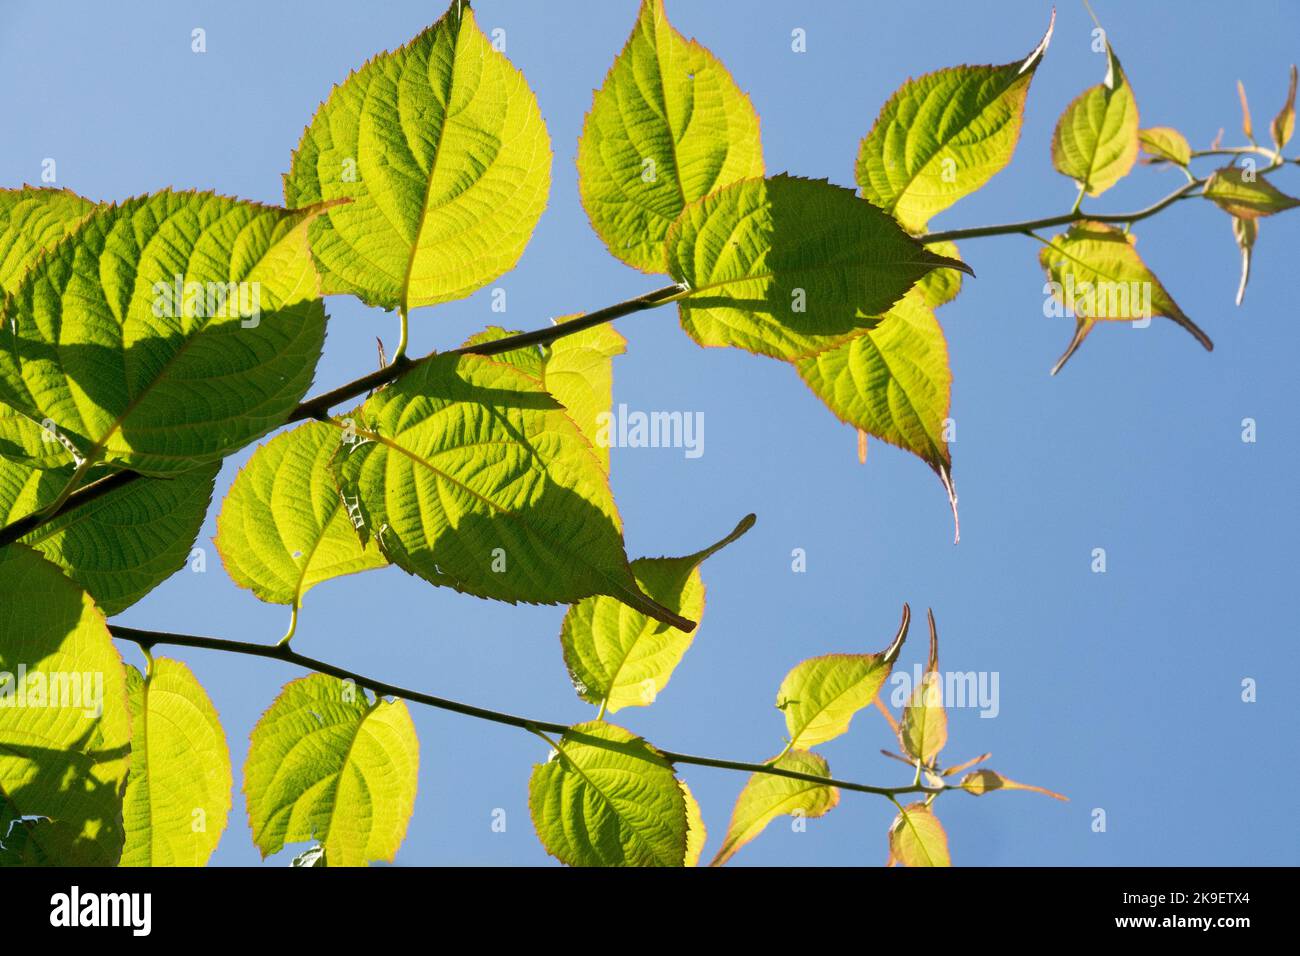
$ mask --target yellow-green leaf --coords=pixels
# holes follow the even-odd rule
[[[1232,226],[1234,238],[1241,252],[1242,259],[1240,280],[1235,302],[1237,306],[1241,305],[1244,299],[1244,295],[1250,275],[1253,249],[1258,237],[1259,227],[1259,218],[1241,218],[1233,216],[1232,221]]]
[[[376,860],[391,861],[402,843],[413,808],[418,778],[418,739],[404,701],[370,700],[356,685],[320,673],[289,682],[255,726],[244,771],[244,790],[254,842],[265,858],[293,842],[314,840],[324,846],[331,866],[361,866]]]
[[[1106,40],[1107,72],[1102,83],[1087,90],[1070,103],[1058,121],[1052,140],[1052,161],[1057,171],[1075,180],[1089,195],[1096,196],[1108,189],[1131,170],[1139,151],[1139,121],[1138,108],[1130,85],[1117,57]]]
[[[894,93],[861,144],[856,164],[856,178],[864,197],[890,213],[909,231],[922,232],[932,216],[979,189],[1009,163],[1020,135],[1025,100],[1034,74],[1051,40],[1055,18],[1054,10],[1045,36],[1027,58],[998,66],[960,66],[939,70],[908,81]]]
[[[703,819],[701,807],[684,781],[679,781],[685,803],[687,818],[687,843],[684,863],[686,867],[698,867],[707,839],[707,830]]]
[[[776,705],[784,714],[789,738],[787,752],[807,748],[834,738],[847,731],[856,712],[871,703],[889,674],[906,637],[910,621],[910,608],[905,604],[897,635],[885,650],[876,654],[830,654],[802,661],[787,674],[778,690]]]
[[[643,0],[634,29],[594,99],[580,138],[577,159],[581,199],[595,229],[612,254],[633,267],[652,273],[664,271],[664,237],[684,206],[738,180],[764,175],[758,115],[723,65],[703,46],[680,35],[667,20],[662,0]]]
[[[0,299],[17,288],[18,282],[43,253],[75,230],[95,208],[93,203],[68,190],[25,186],[20,189],[0,189]]]
[[[1254,219],[1275,214],[1300,206],[1300,200],[1283,193],[1274,186],[1260,173],[1252,169],[1230,166],[1215,171],[1210,177],[1204,189],[1204,196],[1210,199],[1231,215],[1243,219]]]
[[[950,867],[951,863],[946,834],[938,819],[926,804],[918,802],[903,808],[890,827],[889,834],[890,863],[910,867]]]
[[[932,310],[955,299],[962,289],[963,273],[955,269],[944,268],[935,270],[927,274],[916,284],[915,289],[920,292],[925,302]],[[948,259],[961,261],[960,253],[956,244],[950,240],[926,244],[927,249]]]
[[[625,352],[627,340],[609,325],[600,325],[559,339],[545,350],[541,376],[545,389],[558,400],[590,443],[605,470],[609,469],[609,441],[601,439],[602,425],[607,423],[612,401],[612,358]]]
[[[904,706],[899,728],[899,740],[906,753],[928,767],[932,767],[937,756],[947,741],[947,720],[943,697],[943,678],[938,669],[938,645],[937,632],[933,612],[928,613],[929,632],[929,653],[927,665],[920,686],[914,688],[908,703]]]
[[[536,99],[520,73],[478,28],[468,0],[453,0],[446,14],[400,49],[376,56],[333,89],[305,132],[284,182],[287,206],[298,209],[326,200],[347,200],[312,225],[311,246],[322,268],[326,293],[351,292],[369,304],[403,310],[463,298],[511,269],[519,259],[546,204],[550,183],[551,145]]]
[[[343,429],[320,422],[308,422],[277,436],[257,450],[234,480],[218,517],[215,543],[228,572],[238,585],[248,588],[264,601],[298,607],[307,591],[316,584],[332,578],[383,566],[387,563],[373,540],[363,544],[344,503],[332,465],[336,453],[346,453],[346,441],[354,435],[345,422]]]
[[[782,815],[810,818],[822,817],[839,803],[839,788],[797,779],[769,774],[755,773],[748,780],[736,801],[721,848],[711,862],[709,866],[721,866],[763,831],[771,821]],[[830,777],[829,766],[824,758],[814,752],[792,749],[773,764],[776,768],[824,777]]]
[[[978,796],[996,790],[1021,790],[1039,793],[1063,801],[1067,801],[1066,797],[1061,794],[1036,786],[1024,784],[1011,780],[991,769],[979,769],[971,772],[964,776],[960,782],[959,787],[967,792]]]
[[[1085,221],[1073,225],[1068,232],[1057,236],[1040,251],[1040,262],[1049,280],[1044,289],[1059,306],[1054,314],[1075,318],[1076,332],[1069,346],[1052,370],[1053,375],[1060,370],[1099,321],[1146,321],[1155,316],[1166,316],[1192,334],[1206,350],[1213,350],[1213,342],[1181,309],[1142,260],[1135,248],[1135,237],[1107,224]]]
[[[703,346],[731,345],[776,358],[791,359],[830,347],[871,325],[925,275],[937,267],[972,271],[963,263],[936,255],[904,232],[889,215],[849,191],[825,182],[782,175],[770,178],[746,180],[723,189],[687,207],[667,235],[669,273],[688,290],[678,302],[683,328]]]
[[[684,792],[668,760],[642,739],[615,725],[594,721],[574,726],[562,736],[547,762],[535,766],[529,782],[529,805],[534,826],[546,851],[571,866],[684,866],[688,849],[688,816]]]
[[[1171,127],[1154,127],[1139,130],[1139,141],[1142,149],[1151,157],[1151,161],[1166,161],[1186,168],[1191,158],[1191,148],[1185,137],[1177,130]]]
[[[30,548],[15,543],[0,549],[0,704],[0,863],[75,866],[109,866],[117,864],[123,847],[122,798],[129,761],[131,730],[123,662],[112,642],[102,614],[87,595],[55,566]]]
[[[222,837],[232,800],[232,775],[229,749],[215,707],[188,667],[172,659],[156,658],[147,681],[134,667],[126,672],[133,721],[131,759],[124,804],[125,845],[121,862],[122,866],[204,866]]]
[[[579,696],[611,713],[628,706],[646,706],[654,702],[694,638],[694,632],[687,633],[657,621],[609,596],[593,596],[573,605],[565,615],[560,635],[564,659]],[[632,570],[642,591],[679,615],[698,621],[704,610],[705,588],[698,568],[703,561],[747,532],[754,525],[755,515],[747,515],[729,535],[703,551],[682,558],[643,558],[632,562]]]
[[[1290,69],[1288,94],[1283,106],[1270,125],[1270,131],[1276,149],[1280,152],[1287,144],[1293,135],[1295,126],[1295,103],[1297,91],[1297,67],[1293,64]]]

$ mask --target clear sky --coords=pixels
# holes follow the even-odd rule
[[[1046,374],[1071,334],[1071,320],[1045,318],[1036,243],[1019,237],[969,240],[961,251],[979,274],[941,314],[954,368],[955,465],[964,539],[954,548],[942,486],[920,461],[875,441],[862,467],[854,439],[784,365],[734,350],[700,349],[680,330],[672,307],[619,320],[630,349],[615,365],[615,399],[633,409],[703,412],[705,454],[689,460],[680,449],[614,449],[613,482],[631,555],[686,554],[717,538],[750,510],[760,519],[748,537],[704,565],[709,604],[693,647],[654,707],[620,711],[617,721],[666,749],[761,761],[782,748],[783,721],[773,705],[778,682],[797,660],[832,651],[879,651],[889,642],[902,602],[937,613],[944,670],[998,672],[999,715],[952,711],[948,762],[992,750],[995,770],[1069,794],[1068,805],[1029,794],[945,795],[937,804],[957,864],[1297,864],[1296,654],[1297,428],[1294,393],[1300,338],[1294,303],[1300,213],[1265,221],[1244,308],[1233,307],[1239,259],[1225,214],[1199,201],[1183,204],[1136,228],[1143,255],[1177,301],[1217,342],[1211,355],[1169,321],[1098,329],[1059,377]],[[1,183],[38,182],[43,158],[57,160],[58,183],[95,199],[122,198],[169,185],[277,202],[292,148],[330,86],[374,53],[400,45],[443,13],[442,2],[7,2],[0,9]],[[667,2],[670,18],[720,56],[760,111],[767,167],[852,186],[856,147],[891,92],[908,76],[959,63],[1004,63],[1027,55],[1045,28],[1051,3]],[[412,315],[412,354],[453,346],[489,323],[532,329],[559,315],[603,306],[664,284],[616,262],[592,232],[578,200],[574,156],[583,115],[635,19],[636,0],[477,0],[480,25],[505,28],[508,53],[537,94],[556,150],[550,204],[520,265],[494,285],[507,290],[507,315],[491,313],[491,291]],[[563,608],[509,607],[438,589],[392,568],[324,584],[308,595],[294,647],[305,653],[441,695],[552,720],[579,721],[594,715],[571,691],[557,641]],[[1225,126],[1225,143],[1241,142],[1235,80],[1244,80],[1261,132],[1283,101],[1288,65],[1300,58],[1300,5],[1261,1],[1235,17],[1214,3],[1140,4],[1101,0],[1095,5],[1133,84],[1144,125],[1174,125],[1201,149]],[[398,864],[547,864],[527,813],[527,778],[547,748],[528,733],[413,706],[421,743],[420,793]],[[1083,6],[1065,0],[1052,46],[1033,83],[1016,159],[983,190],[934,219],[935,230],[1067,212],[1075,186],[1051,169],[1047,145],[1059,111],[1105,72]],[[134,626],[274,642],[288,616],[232,584],[212,548],[215,507],[201,533],[207,572],[182,571],[119,619]],[[892,807],[877,796],[845,793],[838,809],[797,834],[782,820],[737,856],[735,864],[882,864]],[[208,652],[173,650],[205,683],[223,719],[239,778],[250,729],[295,668]],[[396,319],[337,296],[315,392],[372,368],[377,334],[393,345]],[[847,735],[822,747],[836,776],[879,784],[906,782],[907,769],[877,753],[891,738],[878,713],[864,711]],[[715,851],[743,776],[688,766],[683,774],[700,800]],[[1086,209],[1137,210],[1177,186],[1176,171],[1141,168]],[[240,793],[215,864],[256,863]],[[923,625],[903,653],[907,669],[924,654]],[[228,460],[217,485],[220,497],[249,452]],[[192,28],[206,29],[207,53],[191,53]],[[791,572],[791,549],[806,549],[807,573]],[[1107,573],[1092,573],[1093,548],[1106,549]],[[1258,442],[1240,440],[1245,417],[1257,420]],[[806,30],[807,53],[791,52],[793,28]],[[1244,678],[1258,682],[1257,703],[1241,701]],[[1093,832],[1094,808],[1106,811],[1106,833]],[[1276,182],[1300,193],[1300,169]],[[504,834],[490,827],[497,807],[507,814]]]

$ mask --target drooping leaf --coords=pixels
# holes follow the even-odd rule
[[[1056,171],[1075,180],[1089,195],[1096,196],[1107,190],[1131,170],[1139,151],[1139,115],[1134,95],[1119,61],[1107,40],[1107,73],[1102,83],[1087,90],[1070,103],[1060,118],[1054,132],[1052,144],[1052,160]]]
[[[885,650],[876,654],[830,654],[801,661],[786,675],[777,693],[776,706],[784,713],[789,740],[787,752],[811,747],[845,733],[854,715],[863,707],[870,705],[887,677],[906,637],[910,621],[910,608],[905,604],[897,635]]]
[[[519,259],[546,204],[550,183],[551,145],[536,99],[520,73],[478,28],[468,0],[453,0],[446,14],[400,49],[376,56],[334,89],[306,130],[285,179],[286,204],[293,209],[346,198],[311,226],[310,238],[328,293],[353,293],[369,304],[403,310],[463,298],[510,270]]]
[[[548,853],[570,866],[684,866],[688,847],[687,814],[684,792],[667,760],[641,738],[615,725],[595,721],[576,725],[563,735],[548,761],[534,767],[529,784],[529,807],[536,832]]]
[[[906,806],[893,822],[889,831],[890,863],[910,867],[947,867],[951,866],[946,834],[938,819],[926,804],[919,802]]]
[[[1039,787],[1020,783],[1009,779],[990,769],[979,769],[971,772],[964,776],[960,782],[959,787],[967,792],[978,796],[996,790],[1021,790],[1039,793],[1063,801],[1069,799],[1061,794]]]
[[[923,300],[919,287],[899,301],[876,325],[841,344],[798,360],[795,365],[802,379],[841,421],[920,457],[939,475],[956,513],[956,497],[951,475],[952,459],[944,431],[950,405],[951,378],[946,343],[941,326]]]
[[[959,270],[943,268],[934,270],[923,277],[915,287],[930,308],[935,309],[954,300],[961,291],[964,276]],[[926,243],[926,249],[951,260],[962,260],[956,243],[949,241],[942,241],[935,243]]]
[[[701,807],[684,781],[679,781],[685,803],[687,819],[687,841],[684,867],[698,867],[707,839],[707,830],[703,819]]]
[[[1232,217],[1233,236],[1242,254],[1241,276],[1235,302],[1238,307],[1242,304],[1250,274],[1253,249],[1258,237],[1259,227],[1259,218],[1244,218]]]
[[[1293,64],[1290,69],[1288,94],[1283,106],[1270,125],[1270,131],[1276,149],[1280,152],[1290,140],[1294,132],[1295,124],[1295,103],[1297,91],[1297,67]]]
[[[898,732],[900,742],[907,754],[927,767],[932,767],[937,756],[947,741],[947,718],[943,696],[943,678],[938,669],[938,640],[934,617],[931,611],[928,615],[929,631],[929,656],[920,686],[915,688],[903,710]]]
[[[667,235],[668,265],[671,276],[689,288],[678,304],[683,328],[703,346],[734,345],[762,355],[790,359],[829,347],[870,325],[931,270],[942,267],[971,272],[966,264],[937,255],[906,234],[889,215],[849,191],[825,182],[782,175],[770,178],[746,180],[723,189],[687,207]]]
[[[1171,162],[1184,168],[1189,164],[1191,157],[1191,148],[1185,137],[1177,130],[1171,127],[1155,127],[1139,130],[1139,140],[1142,150],[1146,152],[1150,158],[1147,162]]]
[[[1145,321],[1155,316],[1168,317],[1192,334],[1206,350],[1213,350],[1213,342],[1180,308],[1144,263],[1135,248],[1135,237],[1107,224],[1083,220],[1053,239],[1040,253],[1040,261],[1049,282],[1045,288],[1062,307],[1062,313],[1076,319],[1076,330],[1073,340],[1052,371],[1053,375],[1060,370],[1099,321]]]
[[[1204,196],[1210,199],[1231,215],[1243,219],[1254,219],[1275,214],[1300,206],[1300,200],[1285,194],[1272,185],[1261,173],[1239,167],[1229,166],[1212,173],[1204,189]]]
[[[107,616],[118,614],[142,598],[187,563],[210,502],[219,465],[212,464],[169,478],[139,478],[42,524],[21,540],[58,565],[87,592]],[[72,477],[73,468],[37,469],[0,458],[0,526],[44,509],[55,501]]]
[[[613,713],[626,706],[647,706],[656,699],[694,638],[694,633],[683,632],[649,617],[609,596],[593,596],[573,605],[566,614],[559,634],[565,662],[580,697]],[[755,515],[747,515],[728,536],[706,549],[682,558],[642,558],[632,562],[632,570],[642,591],[679,615],[698,621],[704,611],[705,590],[699,567],[704,560],[745,534],[754,524]]]
[[[238,585],[251,589],[261,600],[297,607],[310,587],[332,578],[383,566],[387,563],[373,540],[364,544],[353,525],[332,466],[335,455],[345,446],[352,432],[323,422],[306,422],[261,446],[239,473],[225,499],[218,519],[215,543],[229,574]]]
[[[751,775],[736,801],[721,848],[711,862],[709,866],[721,866],[762,832],[772,820],[783,815],[817,818],[825,815],[839,803],[840,792],[836,787],[770,774],[755,773]],[[777,768],[825,777],[830,777],[829,767],[824,757],[806,750],[790,750],[773,764]]]
[[[43,253],[75,230],[95,208],[93,203],[68,190],[25,186],[20,189],[0,189],[0,299],[17,288],[19,281]]]
[[[574,603],[594,594],[609,594],[647,615],[687,631],[694,625],[646,596],[637,585],[624,550],[620,520],[605,475],[587,440],[539,380],[509,365],[476,355],[445,355],[423,362],[369,399],[358,415],[357,441],[334,459],[344,494],[364,535],[377,537],[386,556],[402,568],[433,582],[489,599],[534,603]]]
[[[254,841],[264,858],[281,850],[288,843],[313,840],[324,846],[331,866],[361,866],[376,860],[391,861],[402,843],[414,805],[418,775],[418,738],[404,701],[369,700],[354,684],[318,673],[289,682],[254,728],[244,773],[244,789]]]
[[[122,794],[127,774],[131,737],[124,664],[112,643],[103,617],[90,598],[54,565],[22,544],[0,548],[0,707],[0,864],[37,864],[71,866],[110,866],[116,864],[123,848]]]
[[[635,268],[651,273],[664,271],[664,237],[684,206],[738,180],[764,175],[758,115],[725,68],[706,48],[678,33],[667,20],[662,0],[642,0],[636,25],[600,89],[595,94],[579,142],[577,161],[581,199],[594,227],[612,254]]]
[[[932,216],[982,187],[1010,161],[1019,138],[1025,101],[1032,78],[1051,40],[1055,18],[1054,10],[1045,36],[1027,58],[999,66],[961,66],[942,69],[905,82],[891,97],[861,144],[856,164],[856,178],[864,197],[890,213],[910,232],[922,232]]]
[[[232,775],[229,749],[217,713],[209,697],[187,667],[178,661],[157,657],[147,680],[133,667],[126,670],[133,724],[130,771],[128,776],[123,813],[126,836],[121,862],[123,866],[205,866],[225,830],[232,799]]]
[[[25,276],[0,313],[0,399],[36,422],[48,420],[88,458],[101,457],[144,473],[169,476],[221,458],[282,423],[310,384],[323,342],[325,318],[305,237],[309,220],[321,210],[294,213],[208,194],[163,192],[94,211],[73,235],[47,252]]]

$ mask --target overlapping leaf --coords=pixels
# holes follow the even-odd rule
[[[0,300],[15,289],[23,276],[35,263],[39,256],[75,230],[93,210],[95,204],[68,190],[25,186],[20,189],[0,189]]]
[[[746,95],[738,88],[724,66],[704,47],[681,36],[667,20],[662,0],[643,0],[633,32],[595,96],[579,142],[578,162],[580,195],[593,225],[613,255],[643,272],[664,272],[664,237],[684,206],[738,180],[764,175],[758,116]]]
[[[163,192],[94,211],[71,237],[44,254],[7,299],[0,322],[0,399],[37,423],[48,420],[88,458],[101,457],[148,474],[172,475],[221,458],[283,422],[310,383],[323,342],[325,318],[305,237],[308,222],[321,210],[294,213],[202,193]]]
[[[468,0],[453,0],[446,14],[402,48],[376,56],[334,89],[305,132],[284,182],[287,206],[298,209],[327,200],[346,200],[311,226],[311,246],[322,268],[326,293],[352,292],[367,303],[401,311],[465,297],[511,269],[519,259],[546,204],[550,184],[551,146],[536,99],[520,73],[478,28]]]
[[[1040,253],[1040,263],[1047,274],[1048,284],[1045,288],[1062,305],[1063,313],[1076,319],[1076,332],[1070,344],[1053,369],[1053,374],[1060,370],[1099,321],[1145,321],[1155,316],[1168,317],[1189,332],[1209,351],[1214,347],[1212,341],[1181,309],[1144,263],[1135,248],[1135,237],[1109,225],[1083,220],[1053,239]]]
[[[694,625],[646,596],[638,587],[624,552],[621,525],[605,475],[587,440],[539,380],[514,367],[477,356],[446,355],[422,363],[368,400],[359,414],[358,441],[336,460],[341,486],[364,534],[377,536],[386,556],[412,574],[482,597],[513,602],[574,603],[595,594],[607,594],[656,619],[688,631]]]
[[[244,774],[244,789],[254,841],[264,857],[278,852],[288,843],[313,840],[324,846],[331,866],[360,866],[376,860],[391,861],[402,843],[414,804],[418,775],[418,739],[404,701],[369,700],[355,685],[319,673],[290,682],[254,728]]]
[[[930,308],[935,309],[954,300],[961,291],[963,280],[963,273],[956,269],[945,268],[932,271],[919,280],[915,287]],[[926,248],[935,253],[949,259],[961,260],[960,252],[956,244],[950,240],[926,244]]]
[[[667,235],[668,265],[671,276],[689,289],[678,305],[684,329],[703,346],[733,345],[771,357],[791,359],[832,346],[871,324],[933,268],[950,268],[971,272],[965,264],[929,252],[879,208],[828,182],[783,176],[749,180],[729,186],[687,207]]]
[[[679,780],[686,808],[687,822],[687,841],[684,867],[698,867],[707,839],[707,830],[703,819],[701,807],[685,782]]]
[[[204,465],[172,478],[139,478],[43,523],[21,539],[59,566],[89,594],[106,615],[114,616],[136,602],[185,564],[209,506],[219,465]],[[55,501],[73,475],[71,465],[58,470],[35,468],[0,458],[0,526],[41,510]]]
[[[356,531],[331,464],[352,433],[322,422],[308,422],[278,436],[258,449],[239,473],[225,499],[217,523],[216,545],[230,577],[265,601],[298,607],[309,588],[325,580],[386,565],[375,541],[364,543]]]
[[[951,863],[946,834],[938,819],[927,804],[918,802],[904,807],[892,824],[889,833],[889,863],[910,867],[950,867]]]
[[[172,659],[155,658],[147,681],[134,667],[127,670],[127,682],[133,721],[130,771],[128,776],[123,812],[126,837],[121,863],[125,866],[205,866],[225,828],[232,799],[232,773],[228,746],[216,711],[205,691],[185,665]]]
[[[938,668],[938,639],[933,613],[928,614],[929,632],[929,648],[927,664],[920,685],[914,688],[903,712],[898,731],[900,743],[908,755],[927,767],[932,767],[938,754],[947,742],[947,717],[943,695],[943,678]]]
[[[751,776],[736,801],[721,848],[711,862],[709,866],[722,866],[743,847],[754,839],[777,817],[787,815],[815,818],[823,816],[839,803],[839,788],[797,779],[769,774],[756,773]],[[776,768],[825,777],[830,777],[829,766],[824,758],[814,752],[792,749],[773,764]]]
[[[563,735],[549,761],[535,766],[529,782],[529,805],[534,826],[546,851],[570,866],[684,866],[689,841],[685,795],[667,760],[642,739],[615,725],[595,721],[577,725]]]
[[[109,636],[103,616],[88,597],[54,565],[24,545],[10,545],[0,549],[0,664],[0,864],[101,866],[117,864],[123,847],[122,796],[127,774],[131,737],[124,665]]]
[[[1089,195],[1096,196],[1107,190],[1131,170],[1139,151],[1139,121],[1138,108],[1131,87],[1116,55],[1106,40],[1107,72],[1102,83],[1087,90],[1070,103],[1058,121],[1052,140],[1052,161],[1057,171],[1075,180]]]
[[[647,706],[656,699],[694,638],[694,633],[680,631],[606,596],[594,596],[572,606],[565,615],[560,634],[565,663],[580,697],[612,713],[626,706]],[[698,568],[703,561],[747,532],[756,518],[751,513],[729,535],[703,551],[682,558],[643,558],[632,562],[632,570],[642,591],[678,615],[698,621],[704,610],[705,588]]]
[[[861,144],[856,164],[856,178],[864,197],[893,215],[909,232],[923,231],[931,217],[982,186],[1009,163],[1020,135],[1025,100],[1033,77],[1051,40],[1055,18],[1054,10],[1045,37],[1026,59],[999,66],[961,66],[942,69],[906,82],[890,98]]]

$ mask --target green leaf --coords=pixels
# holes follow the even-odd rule
[[[580,698],[611,713],[628,706],[648,706],[662,691],[695,636],[652,619],[610,597],[596,596],[573,605],[566,614],[559,634],[565,662]],[[640,589],[673,612],[698,621],[704,611],[705,589],[698,567],[704,560],[745,534],[755,523],[755,515],[747,515],[728,536],[706,549],[682,558],[641,558],[631,564]]]
[[[1293,64],[1290,69],[1288,94],[1285,103],[1270,125],[1270,131],[1276,149],[1280,152],[1290,140],[1294,132],[1295,124],[1295,103],[1297,91],[1297,67]]]
[[[652,273],[664,271],[664,238],[684,206],[738,180],[764,175],[758,116],[747,96],[739,89],[725,67],[703,46],[680,35],[667,20],[662,0],[643,0],[635,27],[594,99],[580,138],[577,158],[581,199],[595,229],[612,254],[633,267]]]
[[[890,865],[898,864],[909,867],[951,867],[946,834],[938,819],[925,803],[917,802],[904,807],[892,823],[889,832]]]
[[[686,808],[687,822],[687,841],[684,865],[688,867],[698,867],[707,838],[707,831],[700,806],[685,782],[679,780]]]
[[[1176,129],[1169,127],[1154,127],[1139,130],[1139,140],[1142,150],[1148,154],[1153,162],[1166,161],[1186,168],[1191,160],[1191,148],[1185,137]]]
[[[244,774],[244,790],[254,842],[264,858],[279,851],[288,843],[313,840],[324,846],[332,866],[362,866],[373,860],[391,861],[402,843],[413,808],[418,778],[419,747],[414,726],[404,701],[369,700],[354,684],[318,673],[288,683],[254,728]]]
[[[563,735],[548,761],[534,766],[529,785],[529,810],[538,836],[548,853],[570,866],[684,866],[688,846],[687,813],[683,789],[674,776],[672,765],[642,739],[615,725],[595,721],[576,725]]]
[[[0,457],[33,468],[60,469],[76,461],[75,448],[61,440],[52,420],[47,428],[10,407],[0,403]]]
[[[307,591],[316,584],[332,578],[383,566],[387,563],[373,540],[364,544],[353,525],[331,464],[352,433],[322,422],[308,422],[278,436],[257,449],[233,482],[218,517],[215,543],[228,573],[238,585],[252,590],[262,601],[298,607]]]
[[[1300,200],[1283,193],[1271,184],[1261,173],[1239,167],[1229,166],[1212,173],[1202,193],[1231,215],[1243,219],[1254,219],[1275,214],[1300,206]]]
[[[551,145],[536,99],[523,77],[479,30],[468,0],[453,0],[445,15],[398,50],[376,56],[334,88],[306,130],[284,182],[287,206],[297,209],[327,200],[347,199],[312,225],[310,239],[328,293],[352,292],[368,304],[402,310],[463,298],[492,281],[516,265],[546,204],[550,183]]]
[[[1146,321],[1155,316],[1168,317],[1193,335],[1207,351],[1213,349],[1213,342],[1180,308],[1141,259],[1135,248],[1136,237],[1103,223],[1082,220],[1041,249],[1039,258],[1049,280],[1044,289],[1060,305],[1055,314],[1076,318],[1076,330],[1073,340],[1051,371],[1056,375],[1099,321]]]
[[[782,815],[810,818],[822,817],[839,803],[839,788],[771,774],[755,773],[749,779],[736,801],[722,845],[709,866],[721,866],[762,832],[771,821]],[[824,757],[809,751],[792,749],[772,764],[777,768],[825,777],[830,777],[829,767]]]
[[[128,608],[186,564],[210,503],[219,465],[206,465],[170,479],[138,478],[45,523],[21,539],[60,567],[88,593],[106,615],[113,616]],[[46,508],[56,500],[74,474],[71,466],[58,470],[34,468],[0,459],[0,526]]]
[[[965,264],[934,254],[904,232],[890,216],[847,190],[823,181],[784,176],[747,180],[727,187],[687,207],[667,235],[669,274],[689,289],[678,302],[683,328],[703,346],[734,345],[762,355],[790,359],[829,347],[870,325],[928,272],[940,267],[971,271]]]
[[[131,760],[123,809],[126,838],[121,862],[122,866],[205,866],[225,829],[232,800],[232,778],[230,754],[217,712],[203,688],[184,663],[160,657],[154,660],[147,680],[133,667],[126,671],[133,725]]]
[[[1025,101],[1031,81],[1051,40],[1055,19],[1054,10],[1045,36],[1027,58],[999,66],[961,66],[942,69],[908,81],[891,96],[859,148],[855,175],[864,197],[890,213],[910,232],[922,232],[932,216],[982,187],[1009,163],[1020,135]]]
[[[1241,276],[1235,302],[1239,308],[1242,304],[1250,274],[1253,249],[1258,237],[1259,227],[1259,220],[1255,218],[1243,218],[1233,217],[1232,224],[1234,238],[1242,254]]]
[[[904,706],[898,732],[900,743],[907,754],[927,767],[932,767],[937,756],[947,741],[947,718],[943,698],[943,678],[938,669],[938,645],[937,632],[933,612],[928,613],[929,632],[929,657],[921,684],[914,689],[908,703]]]
[[[925,302],[932,310],[955,299],[962,289],[963,276],[961,271],[945,268],[932,271],[923,277],[914,288],[921,293]],[[949,259],[961,261],[961,257],[957,245],[949,240],[925,244],[928,250]]]
[[[0,299],[17,288],[19,281],[45,251],[76,230],[94,208],[95,204],[65,189],[38,188],[25,186],[20,189],[0,189]]]
[[[964,776],[960,782],[959,787],[967,792],[978,796],[996,790],[1021,790],[1039,793],[1063,801],[1067,801],[1066,797],[1058,793],[1036,786],[1019,783],[1003,776],[995,771],[988,769],[979,769],[971,772]]]
[[[950,407],[951,375],[943,330],[924,301],[919,288],[901,299],[880,321],[879,326],[861,333],[841,344],[794,362],[801,377],[839,420],[920,457],[936,472],[948,493],[956,522],[957,509],[950,450],[943,434]]]
[[[539,380],[509,365],[478,356],[445,355],[421,363],[369,399],[358,415],[357,442],[336,459],[341,488],[363,535],[377,537],[385,555],[397,565],[432,582],[486,598],[527,603],[574,603],[593,594],[607,594],[656,619],[688,631],[695,625],[647,597],[637,585],[624,550],[621,525],[606,476],[586,439]]]
[[[1106,48],[1108,69],[1104,81],[1081,94],[1066,107],[1054,131],[1052,146],[1052,161],[1057,171],[1075,180],[1089,195],[1096,196],[1107,190],[1131,170],[1139,151],[1139,116],[1136,101],[1119,61],[1107,39]]]
[[[808,748],[839,736],[848,730],[853,716],[861,709],[871,703],[890,672],[906,637],[910,621],[910,608],[904,604],[902,619],[895,638],[885,650],[876,654],[830,654],[802,661],[787,674],[778,690],[776,705],[784,714],[789,738],[786,752]]]
[[[71,237],[46,253],[12,293],[0,317],[0,399],[38,423],[49,419],[89,460],[101,457],[145,473],[166,476],[217,460],[282,423],[309,386],[323,342],[325,319],[304,234],[309,221],[318,211],[294,213],[202,193],[163,192],[95,211]]]
[[[131,736],[124,665],[110,638],[104,618],[88,596],[51,563],[24,545],[0,547],[0,606],[0,678],[0,864],[33,863],[67,866],[109,866],[117,864],[123,847],[122,792],[127,776]]]

